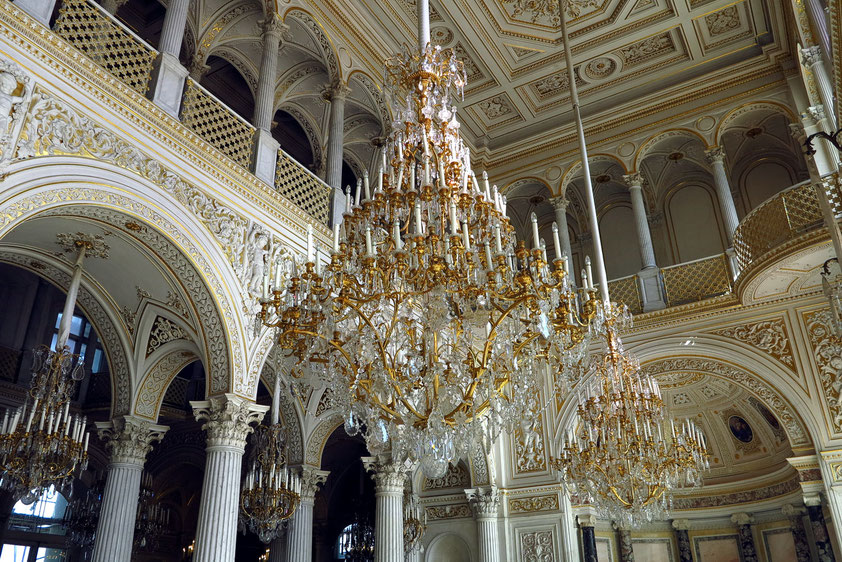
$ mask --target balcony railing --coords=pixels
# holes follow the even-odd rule
[[[674,306],[702,300],[722,295],[731,291],[731,278],[726,253],[710,257],[666,267],[661,269],[667,306]]]
[[[275,184],[279,193],[294,203],[317,220],[323,223],[328,224],[332,188],[310,171],[302,168],[300,164],[283,151],[279,150],[277,162]]]
[[[158,52],[96,3],[90,0],[62,0],[53,31],[123,83],[142,95],[147,95],[154,65]],[[250,170],[254,156],[255,128],[191,78],[186,81],[180,114],[181,122],[203,139],[245,169]],[[307,169],[281,151],[277,165],[277,188],[285,197],[320,222],[327,223],[329,219],[330,201],[330,189]]]
[[[245,168],[249,168],[252,160],[255,128],[189,77],[184,90],[181,109],[181,119],[182,123],[233,160]]]
[[[814,188],[809,181],[792,187],[779,193],[752,210],[739,224],[734,234],[734,247],[740,271],[747,268],[752,262],[783,243],[819,226],[823,223],[823,217]],[[828,194],[837,217],[842,210],[838,188],[834,187],[832,192]]]
[[[158,52],[141,39],[134,35],[131,31],[96,4],[85,0],[63,0],[53,30],[57,34],[67,41],[121,81],[144,96],[148,89],[153,64]]]
[[[629,276],[609,281],[608,285],[611,301],[624,303],[632,314],[638,314],[643,311],[641,295],[640,294],[639,283],[637,275]]]

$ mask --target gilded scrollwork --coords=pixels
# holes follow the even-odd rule
[[[830,310],[819,310],[806,313],[804,319],[822,387],[824,398],[828,408],[831,423],[834,431],[838,432],[842,431],[842,376],[842,355],[840,346],[833,334],[831,315]]]
[[[557,511],[559,508],[559,501],[557,493],[552,495],[547,495],[524,497],[514,497],[509,499],[509,512],[513,514],[518,513],[530,513],[546,511]]]
[[[795,370],[795,360],[783,318],[777,319],[758,321],[712,331],[711,333],[733,339],[750,345],[766,353],[786,365],[791,369]]]
[[[554,542],[552,529],[521,532],[519,536],[520,560],[527,562],[553,562],[555,559]]]

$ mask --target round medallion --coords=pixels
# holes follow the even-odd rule
[[[592,80],[604,80],[614,73],[617,68],[617,64],[613,59],[606,57],[597,57],[586,64],[584,68],[584,73],[586,77]]]
[[[728,421],[728,424],[731,431],[735,438],[744,443],[750,443],[753,439],[753,432],[748,422],[739,416],[731,416]]]
[[[556,180],[561,177],[562,171],[560,167],[556,166],[550,166],[545,173],[545,177],[549,180]]]
[[[716,122],[715,118],[711,116],[704,116],[699,118],[696,122],[696,126],[699,130],[704,131],[709,131],[715,126]]]
[[[447,45],[451,43],[453,39],[453,32],[449,29],[442,26],[431,28],[431,42],[436,45]]]
[[[625,142],[618,147],[617,152],[621,157],[627,157],[634,153],[636,148],[635,144],[629,142]]]

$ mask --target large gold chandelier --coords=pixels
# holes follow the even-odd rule
[[[524,419],[534,419],[543,407],[542,393],[545,375],[559,375],[583,356],[593,326],[599,327],[601,316],[594,289],[576,293],[569,280],[565,256],[549,263],[534,220],[531,244],[515,243],[514,230],[505,213],[505,198],[490,186],[484,173],[481,183],[471,169],[469,150],[461,139],[451,96],[460,94],[466,81],[464,68],[451,51],[430,46],[428,27],[421,17],[421,48],[416,52],[405,51],[387,63],[387,76],[398,114],[380,168],[373,183],[365,176],[353,202],[347,193],[343,224],[335,226],[330,262],[323,268],[308,234],[308,259],[302,271],[294,272],[289,283],[268,291],[259,315],[264,324],[278,329],[278,344],[285,352],[294,374],[308,370],[330,388],[346,418],[346,430],[351,435],[363,430],[370,451],[384,451],[388,443],[394,458],[417,460],[428,477],[440,477],[455,457],[469,455],[478,444],[487,448],[503,428],[512,429]]]
[[[606,333],[607,351],[595,367],[595,379],[584,382],[578,394],[577,423],[562,439],[559,458],[552,460],[553,466],[561,472],[571,493],[595,506],[602,516],[620,523],[636,526],[645,521],[664,518],[671,508],[672,493],[676,488],[701,485],[701,471],[709,467],[703,433],[688,419],[678,424],[665,416],[665,408],[657,382],[652,378],[642,374],[636,359],[624,350],[615,328],[611,326]]]

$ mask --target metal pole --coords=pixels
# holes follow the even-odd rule
[[[574,72],[567,28],[565,5],[568,0],[559,0],[560,17],[562,37],[574,118],[576,123],[582,168],[589,213],[589,222],[593,239],[594,253],[594,264],[601,297],[606,306],[610,304],[609,294],[597,214],[590,174],[587,150],[580,110],[580,105]]]
[[[417,0],[417,10],[418,22],[419,38],[418,36],[420,52],[424,52],[427,46],[430,42],[430,31],[429,8],[429,0]]]

